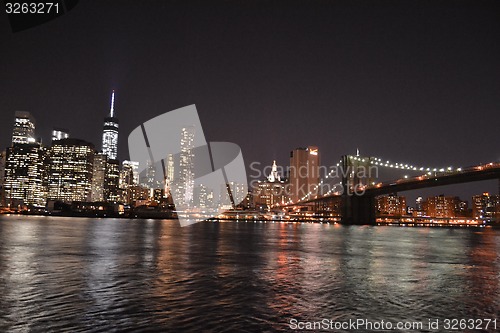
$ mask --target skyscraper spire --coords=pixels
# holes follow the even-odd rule
[[[115,93],[113,89],[112,91],[111,105],[110,110],[110,117],[114,117],[114,95]]]
[[[271,172],[269,176],[268,177],[268,181],[271,182],[281,181],[280,175],[278,174],[276,162],[277,161],[273,160],[273,163]]]
[[[108,158],[113,159],[117,159],[118,135],[118,126],[119,128],[118,119],[114,115],[114,91],[113,89],[112,94],[110,112],[109,117],[106,117],[104,121],[103,133],[102,142],[102,150],[104,154],[108,156]]]

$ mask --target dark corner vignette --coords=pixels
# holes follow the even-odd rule
[[[11,0],[4,0],[4,10],[8,17],[11,28],[13,33],[22,31],[33,28],[57,18],[63,15],[72,9],[78,4],[79,0],[55,0],[41,1],[23,0],[19,1]]]

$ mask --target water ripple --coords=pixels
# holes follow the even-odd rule
[[[455,318],[495,318],[500,312],[500,233],[490,229],[479,232],[467,230],[438,230],[380,227],[347,227],[307,224],[235,223],[201,223],[181,229],[175,221],[46,218],[42,217],[3,217],[0,221],[0,332],[115,332],[130,331],[153,332],[177,331],[198,332],[260,332],[291,331],[288,324],[292,318],[303,321],[364,319],[392,321]]]

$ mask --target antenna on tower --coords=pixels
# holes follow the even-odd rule
[[[110,117],[114,117],[114,90],[112,90],[111,108],[110,109]]]

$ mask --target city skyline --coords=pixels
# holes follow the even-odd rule
[[[92,179],[92,189],[89,194],[89,198],[92,198],[92,201],[100,201],[104,199],[106,201],[111,197],[119,201],[119,197],[115,194],[105,193],[105,189],[104,180],[105,182],[104,171],[109,165],[116,169],[116,177],[119,178],[119,160],[115,160],[110,156],[116,156],[118,146],[116,145],[118,134],[118,119],[114,115],[114,96],[115,92],[114,89],[111,93],[111,100],[110,109],[108,117],[104,118],[104,125],[102,139],[102,148],[107,147],[107,153],[104,152],[104,148],[100,150],[95,147],[95,159],[105,158],[105,160],[101,172],[102,174],[100,178],[101,185],[96,185],[96,180]],[[479,190],[471,190],[465,195],[460,191],[465,186],[470,185],[470,183],[466,184],[457,184],[417,190],[406,191],[402,192],[409,198],[408,202],[414,202],[416,198],[423,197],[430,198],[434,196],[455,196],[463,198],[468,202],[473,202],[473,197],[483,193],[500,194],[500,180],[498,181],[482,181]],[[291,198],[299,197],[303,200],[315,194],[311,192],[319,192],[318,188],[316,187],[319,183],[319,180],[324,181],[329,177],[326,177],[328,168],[335,168],[335,166],[326,166],[319,164],[319,155],[318,147],[314,146],[310,146],[306,148],[297,147],[291,150],[290,153],[291,158],[289,166],[282,170],[283,171],[289,168],[289,170],[282,173],[282,176],[286,176],[287,171],[300,169],[300,163],[296,166],[294,160],[293,155],[302,151],[309,152],[315,156],[318,161],[314,162],[318,169],[315,173],[318,178],[318,180],[311,183],[313,185],[306,185],[310,180],[303,184],[302,187],[309,188],[310,192],[308,193],[304,192],[300,194],[292,194],[288,200],[288,203],[294,202]],[[22,111],[16,111],[14,125],[12,133],[12,144],[17,143],[32,143],[37,142],[37,138],[39,138],[35,129],[36,120],[30,112]],[[60,137],[62,139],[67,139],[69,136],[69,130],[57,127],[53,127],[52,134],[52,140],[51,144],[46,146],[48,148],[54,144],[54,140],[56,136]],[[419,174],[420,176],[422,168],[413,170],[413,165],[412,168],[404,168],[410,170],[403,173],[413,173],[413,175]],[[397,178],[392,178],[380,179],[386,181],[404,178],[401,175]],[[295,183],[293,175],[288,174],[289,180],[291,183]],[[165,179],[164,190],[167,189],[168,179]],[[182,141],[186,139],[182,133],[181,138],[181,148],[183,145]],[[95,186],[100,187],[97,191],[98,194],[94,193]],[[117,184],[113,184],[114,187],[118,188],[118,179],[116,179]],[[190,196],[192,195],[191,191],[187,191],[186,195]],[[107,136],[113,135],[112,140],[108,140]],[[271,166],[263,164],[264,171],[266,168]],[[276,161],[273,159],[273,167],[276,167]],[[87,142],[85,140],[70,138],[79,141]],[[395,163],[394,167],[398,170],[398,163]],[[181,167],[179,176],[183,178]],[[249,179],[250,184],[257,179]],[[38,141],[39,148],[44,146]],[[188,128],[183,128],[182,131],[183,134]],[[312,156],[308,152],[303,156]],[[319,170],[325,168],[322,175]],[[129,160],[123,160],[124,163],[129,163]],[[94,173],[96,170],[97,165],[94,165]],[[309,163],[304,160],[301,164]],[[110,121],[114,123],[110,128]],[[359,149],[357,149],[356,154],[360,153]],[[489,187],[483,185],[489,183]],[[89,143],[94,147],[96,146],[92,143]],[[266,179],[261,177],[260,181]],[[156,178],[153,174],[152,179]],[[458,193],[455,189],[459,188]],[[390,161],[387,161],[386,167]],[[391,170],[393,166],[391,161]],[[382,162],[379,166],[383,166]],[[251,174],[249,178],[253,178]],[[334,186],[336,184],[329,184]]]
[[[331,194],[335,195],[345,181],[347,191],[354,193],[359,186],[383,189],[378,167],[408,171],[425,172],[425,175],[409,178],[405,177],[389,186],[430,179],[437,181],[435,177],[461,175],[467,177],[467,173],[493,170],[498,164],[491,163],[470,168],[428,168],[388,161],[383,161],[379,158],[361,156],[358,148],[355,155],[343,156],[337,165],[343,170],[340,183],[329,185],[327,179],[336,177],[333,170],[329,171],[320,165],[320,152],[317,146],[300,147],[290,151],[290,165],[286,170],[278,171],[278,166],[274,160],[269,175],[265,175],[264,180],[253,178],[248,196],[241,192],[246,185],[233,183],[221,184],[221,195],[214,195],[213,189],[201,184],[194,186],[194,179],[201,176],[194,172],[196,154],[194,150],[195,126],[187,126],[180,129],[180,152],[176,177],[173,154],[169,153],[162,163],[162,170],[156,170],[154,163],[150,163],[145,170],[145,183],[139,181],[140,163],[127,160],[123,161],[121,170],[119,161],[110,157],[116,150],[116,140],[106,140],[106,135],[118,136],[117,128],[110,129],[109,121],[118,122],[113,112],[114,96],[113,90],[109,117],[105,118],[103,130],[103,146],[107,152],[97,150],[93,144],[77,138],[69,138],[68,129],[53,129],[51,146],[44,146],[36,139],[36,119],[28,112],[15,112],[15,120],[12,130],[12,144],[6,151],[6,156],[2,156],[0,171],[5,178],[2,202],[16,206],[20,203],[53,210],[57,201],[84,206],[76,209],[96,209],[95,203],[122,203],[134,206],[153,203],[168,205],[172,202],[170,185],[175,183],[173,201],[178,207],[204,209],[214,204],[233,210],[239,202],[235,202],[230,193],[228,197],[223,195],[226,189],[242,199],[246,196],[248,201],[244,206],[262,211],[272,211],[281,207]],[[455,195],[447,196],[443,194],[427,197],[424,202],[420,195],[414,205],[407,204],[406,196],[396,194],[397,190],[393,188],[388,192],[384,188],[382,196],[369,194],[373,199],[374,214],[382,218],[401,218],[413,220],[419,218],[496,219],[500,211],[500,195],[485,193],[473,195],[470,202]],[[341,201],[336,199],[323,201],[320,205],[329,214],[343,214]],[[154,175],[157,171],[164,176],[161,182]],[[401,187],[399,192],[406,191]]]

